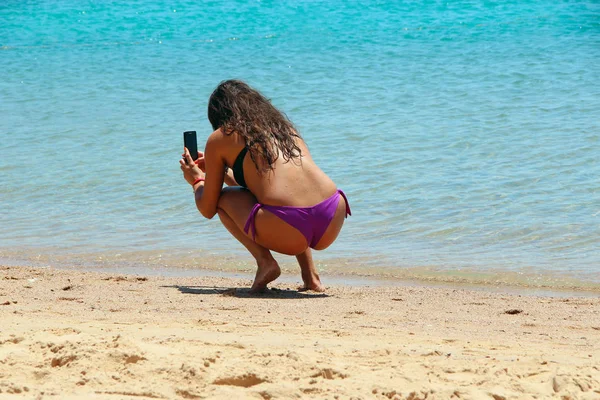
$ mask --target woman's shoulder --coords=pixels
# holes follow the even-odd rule
[[[207,139],[205,151],[208,153],[215,155],[230,165],[241,150],[245,147],[245,143],[239,135],[234,132],[227,134],[220,128],[210,134]]]
[[[228,146],[235,144],[244,143],[244,140],[240,138],[240,136],[236,132],[226,133],[222,128],[218,128],[218,129],[212,132],[209,136],[207,140],[207,145],[209,142],[217,144],[224,144]]]
[[[211,149],[212,150],[220,150],[225,149],[231,146],[231,144],[235,142],[235,139],[232,134],[227,134],[220,128],[211,133],[208,137],[206,143],[207,150]]]
[[[219,142],[226,139],[229,135],[225,135],[222,129],[218,127],[218,129],[214,131],[209,135],[207,139],[207,143],[210,142]]]

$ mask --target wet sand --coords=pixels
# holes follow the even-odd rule
[[[292,399],[544,399],[600,399],[600,299],[596,297],[551,297],[510,294],[479,290],[410,286],[330,286],[325,294],[297,291],[292,283],[279,283],[263,295],[249,295],[250,280],[217,277],[156,277],[25,267],[0,267],[0,398],[31,399]]]

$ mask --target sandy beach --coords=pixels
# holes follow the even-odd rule
[[[216,277],[173,278],[126,275],[26,267],[0,267],[0,398],[5,399],[347,399],[600,399],[600,299],[596,297],[542,297],[455,288],[330,286],[325,294],[297,291],[292,284],[280,283],[263,295],[254,296],[247,293],[250,281]]]

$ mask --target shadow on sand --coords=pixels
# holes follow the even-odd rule
[[[249,288],[233,288],[209,286],[186,286],[173,285],[169,286],[160,286],[164,288],[174,288],[185,294],[214,295],[227,296],[243,298],[264,298],[287,299],[306,299],[330,297],[327,294],[307,291],[305,292],[295,290],[274,288],[268,289],[260,293],[251,293]]]

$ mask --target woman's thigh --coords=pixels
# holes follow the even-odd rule
[[[255,241],[260,245],[274,251],[285,254],[296,255],[305,251],[308,246],[306,239],[302,233],[279,218],[271,213],[260,208],[255,217],[256,235]],[[219,199],[218,208],[222,209],[235,223],[238,228],[243,231],[246,223],[251,212],[257,201],[254,195],[248,190],[238,187],[228,187],[223,189],[222,193]],[[252,239],[252,232],[250,229],[246,235]]]

